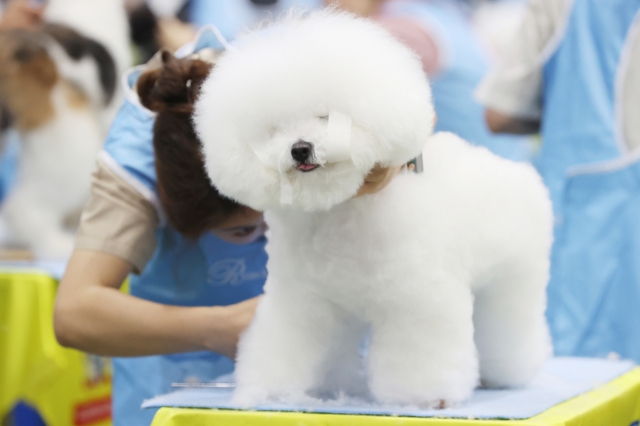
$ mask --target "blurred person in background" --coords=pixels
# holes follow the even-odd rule
[[[435,131],[449,131],[457,134],[472,143],[486,147],[498,155],[518,161],[529,160],[532,152],[531,138],[497,135],[492,134],[484,120],[484,110],[481,104],[474,99],[474,90],[489,69],[491,56],[482,44],[473,27],[471,6],[464,0],[325,0],[326,5],[334,5],[351,12],[374,19],[416,52],[422,60],[424,69],[430,80],[438,120]]]
[[[191,4],[188,12],[190,21],[198,27],[210,24],[215,25],[221,32],[223,36],[229,39],[233,38],[248,26],[252,26],[267,18],[276,18],[283,13],[292,8],[308,10],[312,10],[322,6],[321,0],[246,0],[242,1],[232,0],[220,0],[216,1],[204,0],[191,0]]]
[[[35,3],[30,0],[10,0],[7,2],[0,2],[0,30],[6,30],[22,28],[23,29],[30,29],[35,28],[41,24],[44,11],[44,4]]]
[[[486,118],[492,131],[523,134],[541,131],[542,147],[534,162],[550,191],[556,218],[556,240],[553,252],[552,273],[549,289],[548,315],[556,353],[560,355],[605,356],[612,352],[640,363],[640,250],[640,115],[640,3],[636,0],[530,0],[522,25],[504,63],[487,77],[478,90],[478,96],[487,107]]]
[[[488,49],[492,59],[491,67],[503,60],[510,43],[516,36],[526,9],[527,0],[469,0],[470,5],[472,12],[472,18],[473,26],[476,30],[484,46]]]
[[[172,52],[193,39],[198,29],[207,25],[214,25],[227,40],[233,40],[241,31],[254,26],[264,19],[276,18],[292,8],[311,10],[318,8],[322,5],[321,0],[164,0],[127,0],[127,5],[130,14],[133,38],[137,45],[142,47],[142,62],[146,62],[159,48],[165,48]]]

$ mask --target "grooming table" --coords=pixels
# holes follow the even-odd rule
[[[498,425],[566,425],[639,426],[640,414],[640,369],[631,362],[584,358],[555,358],[548,361],[537,378],[527,388],[512,390],[476,390],[470,399],[459,406],[440,410],[425,410],[403,407],[386,407],[358,401],[322,402],[309,406],[292,406],[280,404],[265,405],[249,411],[240,410],[229,402],[234,389],[222,388],[184,389],[146,401],[142,408],[160,408],[154,419],[152,426],[221,425],[297,425],[365,425],[380,426],[403,425],[429,426]]]

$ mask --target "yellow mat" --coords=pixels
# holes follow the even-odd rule
[[[35,272],[0,272],[0,421],[18,400],[22,400],[36,408],[48,426],[107,426],[111,424],[111,374],[109,360],[62,347],[55,340],[52,317],[54,302],[58,281],[46,274]]]
[[[509,426],[639,426],[634,423],[640,420],[640,368],[636,368],[628,373],[590,392],[569,400],[527,420],[474,420],[372,416],[365,416],[280,412],[267,412],[172,408],[161,408],[155,416],[152,426],[208,426],[214,425],[237,426],[322,426],[326,425],[347,426]]]

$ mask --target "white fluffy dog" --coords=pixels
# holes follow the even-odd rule
[[[367,332],[371,336],[366,363],[368,389],[377,402],[441,407],[466,399],[480,381],[488,387],[523,386],[534,376],[551,349],[544,314],[552,230],[552,212],[547,192],[533,167],[504,160],[449,133],[432,134],[434,115],[430,89],[417,57],[373,22],[331,11],[320,11],[305,17],[292,17],[239,39],[235,49],[224,54],[203,87],[194,118],[212,181],[223,194],[264,212],[268,225],[268,280],[254,320],[240,341],[236,372],[236,402],[249,406],[274,398],[294,399],[319,392],[353,392],[360,362],[358,350]],[[393,166],[405,163],[423,152],[425,173],[403,172],[379,193],[353,198],[374,165]]]

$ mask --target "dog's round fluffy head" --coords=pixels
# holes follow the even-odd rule
[[[388,166],[403,164],[417,155],[432,132],[435,119],[429,85],[418,58],[408,49],[375,23],[349,14],[325,10],[305,16],[290,16],[272,26],[243,36],[236,42],[236,49],[226,52],[204,84],[194,115],[195,125],[202,143],[209,175],[216,187],[224,194],[255,209],[263,210],[286,204],[306,210],[327,209],[355,195],[369,171],[377,164]],[[335,156],[335,133],[342,142],[342,155]]]

